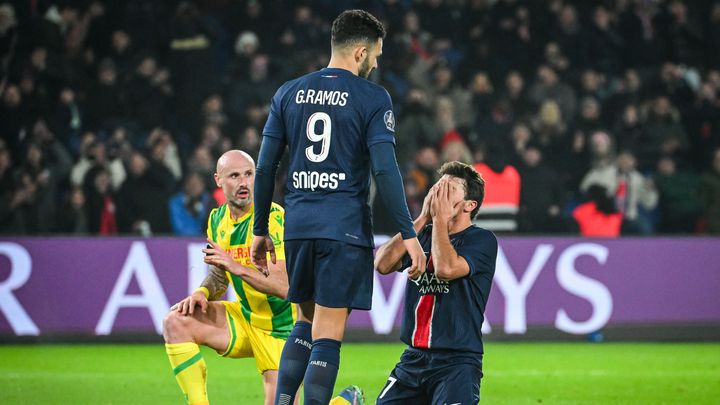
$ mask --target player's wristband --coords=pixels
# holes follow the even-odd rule
[[[210,295],[209,290],[205,287],[199,287],[193,291],[193,293],[198,292],[202,292],[204,295],[206,299],[208,299]]]

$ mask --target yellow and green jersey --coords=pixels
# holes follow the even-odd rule
[[[252,325],[267,332],[274,337],[286,339],[292,329],[296,315],[294,306],[289,302],[280,298],[258,291],[239,277],[231,273],[225,272],[237,295],[244,318]],[[231,216],[229,207],[225,204],[211,211],[208,222],[207,235],[230,255],[236,262],[253,269],[258,270],[251,262],[250,253],[253,237],[252,231],[254,218],[254,206],[247,214],[235,220]],[[269,232],[275,246],[276,260],[285,260],[285,255],[283,239],[284,229],[284,209],[277,204],[273,203],[271,207],[269,218]]]

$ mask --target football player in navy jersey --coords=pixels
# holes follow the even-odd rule
[[[412,223],[403,192],[403,185],[394,151],[395,120],[390,97],[385,89],[367,80],[381,54],[385,29],[375,17],[363,10],[349,10],[340,14],[332,24],[331,57],[328,67],[283,84],[274,95],[263,136],[256,172],[254,237],[251,253],[253,261],[262,271],[266,271],[268,258],[274,262],[273,241],[268,232],[268,217],[277,167],[286,146],[290,150],[285,202],[285,242],[289,287],[288,300],[300,305],[298,320],[283,350],[278,379],[276,404],[290,404],[303,379],[305,404],[327,404],[331,397],[339,366],[340,346],[350,309],[370,309],[373,283],[373,232],[368,197],[371,172],[401,234],[400,243],[409,253],[408,276],[415,279],[425,272],[426,259]]]
[[[425,198],[421,214],[413,223],[425,252],[430,252],[426,272],[418,278],[407,282],[401,331],[401,340],[408,345],[379,395],[375,404],[475,404],[479,402],[483,349],[481,330],[496,263],[497,241],[493,233],[472,224],[472,220],[479,209],[483,199],[485,183],[478,172],[471,166],[460,162],[444,163],[439,172],[442,176]],[[396,235],[379,249],[375,261],[377,271],[384,274],[403,269],[410,264],[400,235]]]

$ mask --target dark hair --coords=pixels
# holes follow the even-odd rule
[[[379,39],[385,37],[386,32],[381,22],[371,14],[363,10],[355,9],[353,10],[347,10],[341,13],[334,21],[332,25],[331,36],[331,43],[332,47],[340,47],[360,42],[373,44]]]
[[[470,213],[471,219],[474,219],[482,204],[485,193],[485,182],[480,174],[470,165],[457,161],[452,161],[444,164],[442,166],[438,171],[441,176],[446,174],[455,177],[465,180],[466,186],[465,199],[476,201],[478,206]]]

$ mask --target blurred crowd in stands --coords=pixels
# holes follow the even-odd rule
[[[416,215],[441,163],[455,159],[475,165],[487,181],[487,196],[477,223],[499,232],[530,234],[562,233],[595,236],[720,233],[720,1],[638,0],[356,0],[279,1],[275,0],[160,0],[68,1],[38,0],[0,3],[0,233],[17,235],[60,234],[150,234],[203,235],[209,210],[224,201],[213,180],[216,159],[225,149],[240,148],[256,157],[270,100],[282,82],[325,66],[329,58],[329,29],[334,16],[346,8],[363,8],[381,18],[388,32],[379,68],[370,78],[387,88],[395,102],[397,153],[410,209]],[[395,231],[376,195],[372,197],[377,233]],[[278,181],[275,200],[282,203],[283,179]]]

